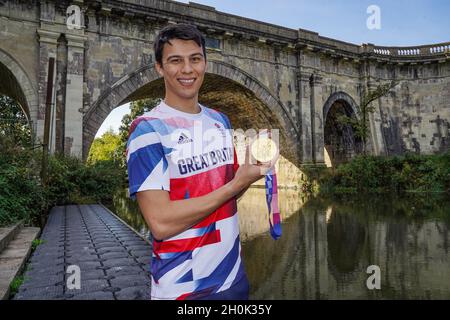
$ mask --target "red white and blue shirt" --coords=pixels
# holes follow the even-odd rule
[[[127,146],[127,159],[130,197],[134,198],[137,192],[148,190],[167,190],[171,200],[186,199],[205,195],[231,181],[238,166],[237,158],[233,145],[231,127],[228,117],[222,113],[201,105],[201,112],[196,114],[186,113],[173,108],[162,102],[158,106],[133,121]],[[228,289],[245,275],[241,254],[236,198],[232,198],[197,224],[173,237],[159,241],[154,239],[151,270],[152,276],[151,299],[190,299],[216,293]]]

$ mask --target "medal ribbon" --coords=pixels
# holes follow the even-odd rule
[[[277,180],[275,169],[275,166],[266,174],[265,178],[266,198],[268,209],[268,214],[270,229],[270,233],[273,239],[276,240],[280,238],[282,233],[281,226],[281,222],[279,210],[278,205]]]

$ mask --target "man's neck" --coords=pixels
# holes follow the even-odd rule
[[[186,113],[196,114],[200,112],[201,110],[198,104],[198,99],[193,99],[180,101],[177,99],[170,99],[172,98],[166,96],[164,100],[164,103],[173,108]]]

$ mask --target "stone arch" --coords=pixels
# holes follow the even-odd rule
[[[346,110],[349,115],[354,115],[359,118],[359,111],[358,106],[353,98],[345,92],[340,91],[332,94],[327,100],[324,105],[323,112],[323,119],[327,120],[326,119],[328,113],[335,102],[340,101],[344,101],[345,103]]]
[[[14,58],[0,48],[0,72],[2,79],[0,83],[0,93],[7,95],[16,100],[20,104],[30,123],[34,127],[32,122],[37,120],[38,110],[38,98],[37,91],[24,69]]]
[[[361,151],[362,147],[362,140],[354,135],[354,128],[350,125],[341,123],[337,120],[340,115],[344,115],[360,119],[359,109],[356,103],[352,97],[346,93],[341,91],[332,94],[325,103],[323,108],[324,130],[324,146],[332,166],[349,160],[355,155]]]
[[[87,156],[89,148],[98,129],[112,109],[122,104],[140,97],[135,94],[139,89],[153,81],[161,79],[160,75],[156,71],[153,64],[142,67],[120,79],[104,92],[85,114],[83,121],[83,155]],[[294,120],[287,109],[275,95],[271,93],[269,89],[252,76],[244,71],[230,64],[221,61],[209,60],[208,65],[207,74],[212,74],[220,76],[233,81],[249,90],[271,110],[276,115],[281,126],[286,129],[288,138],[287,143],[292,150],[295,150],[298,139],[298,131]]]

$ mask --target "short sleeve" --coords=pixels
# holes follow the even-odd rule
[[[170,191],[170,179],[168,163],[160,137],[151,124],[151,121],[144,117],[140,117],[133,121],[131,127],[127,145],[127,164],[129,183],[129,191],[131,199],[135,199],[137,192],[148,190],[163,190]]]

